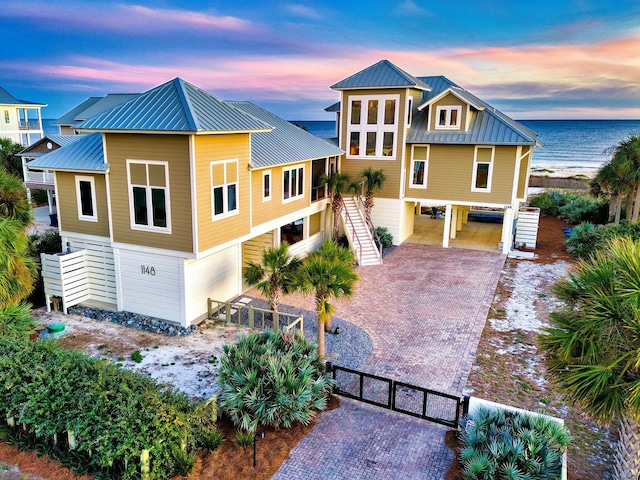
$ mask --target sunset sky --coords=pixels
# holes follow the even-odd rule
[[[289,120],[334,119],[322,109],[340,98],[328,86],[384,58],[414,75],[444,75],[516,119],[589,118],[640,119],[640,0],[541,0],[533,1],[503,0],[297,1],[119,1],[1,0],[0,17],[4,38],[0,48],[0,85],[18,98],[47,103],[43,118],[56,118],[88,97],[116,93],[141,92],[178,76],[224,99],[252,101]]]

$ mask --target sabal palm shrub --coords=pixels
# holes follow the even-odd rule
[[[12,304],[1,310],[0,311],[0,337],[11,335],[24,338],[35,332],[38,326],[37,322],[31,314],[31,305],[22,302],[20,303]]]
[[[460,451],[460,459],[463,469],[463,479],[468,480],[532,480],[559,479],[562,468],[562,457],[570,440],[570,436],[566,427],[546,417],[512,412],[501,409],[490,409],[480,406],[470,418],[467,427],[462,433],[463,447]]]
[[[280,427],[289,428],[296,423],[309,424],[317,410],[325,409],[327,405],[327,396],[334,381],[324,372],[323,360],[318,356],[315,346],[309,342],[300,334],[294,335],[281,332],[267,330],[242,337],[235,345],[225,345],[217,378],[221,389],[219,400],[219,408],[229,416],[236,426],[247,432],[253,433],[260,426]]]
[[[587,259],[592,254],[597,251],[607,247],[612,240],[616,238],[627,238],[634,241],[640,241],[640,222],[632,223],[624,221],[618,224],[613,223],[605,225],[596,225],[589,223],[583,223],[576,226],[573,230],[572,236],[567,241],[567,249],[575,257],[579,259]]]

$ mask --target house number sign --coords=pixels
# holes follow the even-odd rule
[[[141,272],[144,276],[145,275],[155,276],[156,272],[154,267],[152,266],[145,265],[141,265]]]

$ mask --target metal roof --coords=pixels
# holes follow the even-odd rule
[[[64,114],[53,122],[51,123],[54,125],[72,125],[76,122],[75,117],[82,112],[103,98],[101,97],[90,97]]]
[[[22,105],[43,106],[41,107],[47,106],[47,104],[18,99],[5,90],[4,88],[0,87],[0,105]]]
[[[330,88],[337,90],[367,88],[381,88],[390,87],[395,88],[399,87],[406,88],[416,88],[424,90],[431,90],[430,86],[420,79],[409,74],[387,60],[381,60],[381,61],[362,70],[331,86]]]
[[[71,137],[77,137],[77,140],[70,144],[63,146],[32,161],[27,163],[28,168],[40,170],[44,169],[49,170],[86,171],[99,172],[106,172],[110,166],[104,162],[104,157],[102,137],[101,133],[97,132],[92,134],[68,136]]]
[[[275,127],[271,131],[265,132],[251,133],[251,159],[250,164],[252,168],[259,168],[331,156],[340,155],[343,151],[325,140],[317,137],[250,102],[232,101],[227,101],[226,103]]]
[[[337,102],[329,106],[324,109],[327,112],[340,112],[340,101]]]
[[[545,145],[538,138],[537,134],[531,130],[490,105],[443,76],[418,77],[433,86],[430,92],[423,92],[421,107],[426,105],[445,91],[449,89],[464,101],[479,109],[474,112],[468,131],[427,131],[429,108],[415,113],[407,139],[407,143],[441,143],[511,145]]]
[[[138,92],[133,94],[129,93],[127,94],[108,94],[100,99],[91,106],[75,115],[74,119],[77,123],[83,121],[123,103],[130,99],[140,95]]]
[[[34,151],[41,145],[49,141],[57,145],[57,148],[68,145],[75,142],[79,139],[79,135],[69,135],[51,134],[44,137],[23,150],[17,154],[18,156],[29,157],[36,157],[44,155],[51,152],[38,152]]]
[[[241,131],[245,132],[270,130],[271,126],[227,104],[205,91],[179,78],[175,78],[106,111],[84,121],[75,127],[82,130],[119,131],[176,132],[194,132],[205,133]]]

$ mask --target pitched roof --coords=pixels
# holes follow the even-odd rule
[[[90,97],[64,114],[53,122],[51,123],[54,125],[72,125],[76,122],[75,117],[82,112],[103,98],[101,97]]]
[[[416,88],[429,91],[431,87],[423,81],[409,74],[387,60],[381,60],[381,61],[362,70],[329,87],[335,90],[370,88],[376,87],[381,88],[389,87],[394,88]]]
[[[240,131],[245,132],[270,130],[271,126],[227,104],[205,91],[179,78],[175,78],[106,111],[84,121],[76,127],[81,130],[121,131],[177,132],[202,133],[229,132]]]
[[[337,102],[329,106],[324,109],[327,112],[340,112],[340,101]]]
[[[428,77],[420,77],[421,81],[427,82],[433,87],[431,91],[423,93],[421,104],[419,108],[425,106],[449,89],[464,101],[478,109],[473,116],[467,131],[436,130],[427,132],[428,122],[428,109],[421,110],[415,115],[407,139],[407,143],[447,143],[470,144],[535,145],[544,145],[538,138],[537,134],[531,130],[490,105],[443,76],[430,76]]]
[[[18,99],[5,90],[4,88],[0,87],[0,105],[26,105],[39,106],[43,107],[48,105],[47,104],[25,100]]]
[[[100,132],[83,135],[68,135],[68,137],[75,137],[77,140],[27,163],[28,168],[52,170],[77,171],[105,172],[110,168],[108,164],[104,162],[104,157],[102,137]]]
[[[108,94],[100,99],[96,102],[74,116],[74,121],[79,122],[85,120],[112,108],[126,101],[139,95],[139,93],[120,93],[116,94]]]
[[[317,137],[250,102],[228,101],[226,103],[274,127],[271,131],[253,133],[251,137],[251,167],[257,168],[331,156],[340,155],[343,151],[325,140]]]
[[[56,149],[73,143],[79,139],[79,135],[71,135],[49,134],[27,147],[17,154],[18,156],[27,157],[36,157],[44,155],[51,152],[38,152],[39,147],[47,142],[51,142],[56,145]]]

